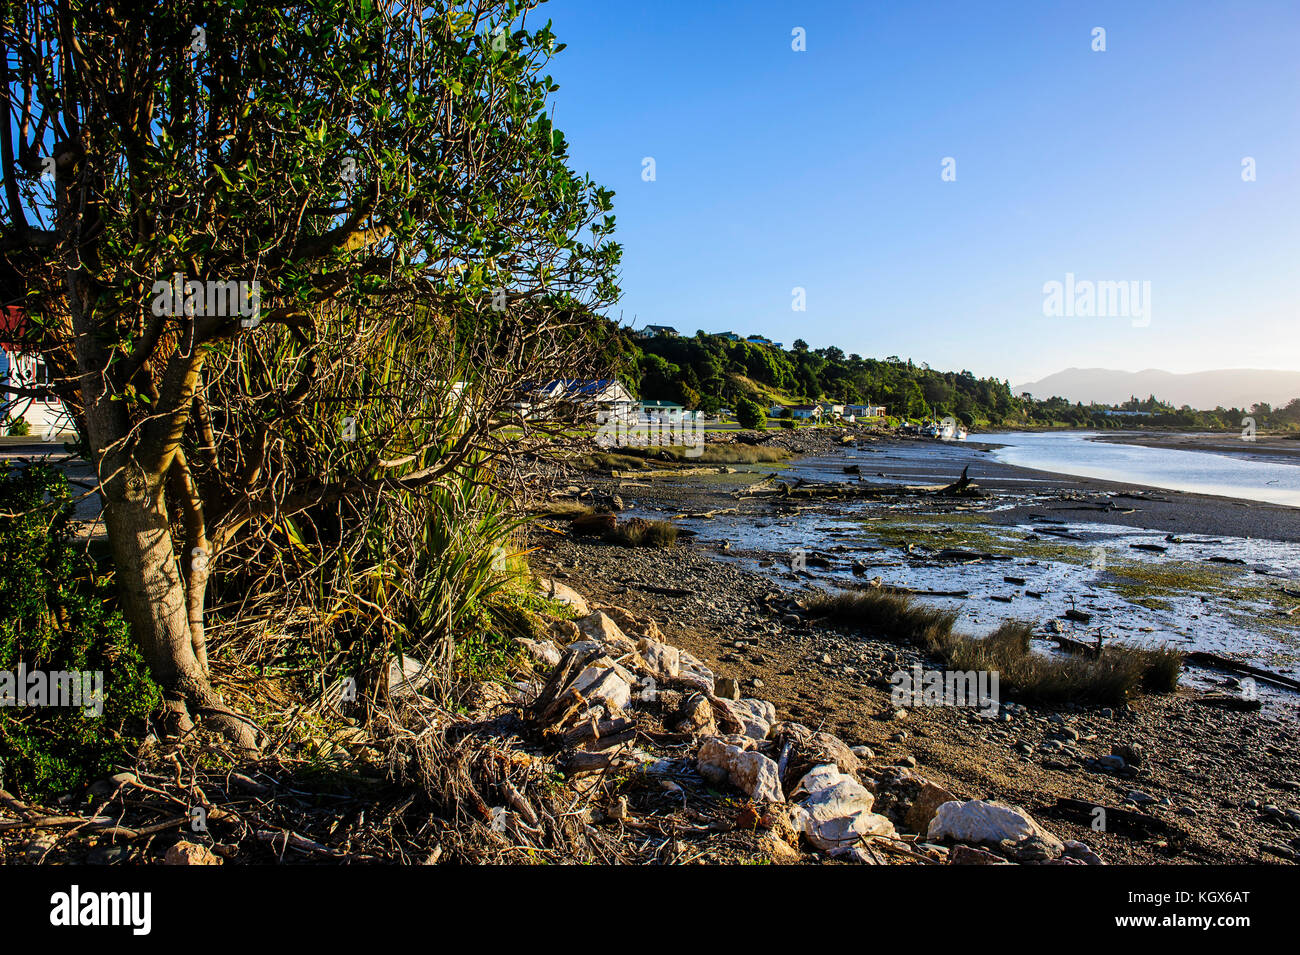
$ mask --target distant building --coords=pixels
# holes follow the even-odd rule
[[[549,418],[581,413],[602,412],[615,417],[624,418],[634,414],[635,399],[624,385],[615,379],[583,380],[554,380],[544,385],[524,387],[527,400],[515,403],[513,407],[525,417]]]
[[[842,417],[845,413],[845,405],[827,402],[820,402],[819,404],[824,416],[833,417]]]
[[[815,404],[811,405],[797,405],[789,407],[790,416],[795,419],[806,419],[821,420],[823,415],[822,408],[818,405]]]
[[[11,392],[8,387],[46,393],[51,383],[48,368],[40,356],[24,350],[22,342],[26,329],[26,315],[22,308],[15,307],[0,307],[0,433],[6,433],[15,420],[25,421],[31,434],[47,436],[73,430],[73,422],[60,400],[51,394],[22,395]]]
[[[844,413],[858,418],[869,417],[881,417],[885,416],[886,410],[885,406],[877,406],[869,404],[847,404],[844,409]]]
[[[675,402],[659,400],[643,400],[635,403],[633,408],[634,412],[647,421],[653,421],[668,422],[681,420],[685,410],[684,406]]]
[[[1108,416],[1137,417],[1147,417],[1151,416],[1151,412],[1143,411],[1105,410],[1103,413]]]
[[[741,341],[740,336],[732,332],[722,332],[714,333],[715,337],[720,337],[732,341]]]
[[[679,333],[674,327],[657,325],[647,325],[635,333],[637,338],[648,339],[656,337],[679,337]]]

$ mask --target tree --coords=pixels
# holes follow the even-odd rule
[[[742,397],[737,400],[735,410],[737,419],[742,428],[751,429],[764,429],[766,422],[766,415],[764,409],[754,401],[746,397]]]
[[[326,547],[330,523],[345,524],[347,501],[426,490],[496,451],[488,422],[530,375],[542,378],[580,359],[576,348],[593,308],[616,296],[611,194],[569,170],[564,138],[548,121],[547,98],[557,87],[542,70],[557,45],[548,26],[529,32],[520,4],[504,0],[412,6],[391,2],[210,5],[180,1],[165,14],[97,0],[16,0],[5,9],[1,38],[7,115],[1,126],[0,256],[22,286],[4,302],[26,307],[31,342],[54,370],[54,390],[75,415],[81,449],[95,469],[122,610],[181,726],[197,710],[242,744],[255,744],[253,727],[226,708],[211,687],[204,625],[206,591],[215,568],[251,536],[309,549]]]

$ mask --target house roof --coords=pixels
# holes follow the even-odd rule
[[[19,350],[22,346],[22,340],[26,330],[27,324],[25,311],[21,307],[13,306],[0,306],[0,347],[12,351]]]
[[[568,398],[599,398],[609,391],[621,391],[631,399],[630,393],[622,383],[616,379],[581,380],[577,379],[560,379],[541,384],[535,382],[525,383],[523,390],[534,395],[553,398],[562,396]]]

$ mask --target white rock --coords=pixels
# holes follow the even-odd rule
[[[714,738],[706,741],[701,748],[697,761],[697,768],[706,779],[716,784],[726,781],[745,792],[757,801],[783,802],[784,798],[781,791],[777,764],[766,756],[755,751],[747,751],[722,739]]]
[[[395,657],[390,661],[388,669],[388,685],[390,697],[397,699],[413,696],[424,690],[433,680],[434,672],[432,667],[411,656],[403,655],[400,659]]]
[[[585,616],[590,613],[589,607],[583,597],[571,588],[559,582],[544,578],[538,578],[536,582],[537,590],[543,596],[571,607],[580,615]]]
[[[632,695],[632,681],[620,673],[621,668],[609,664],[607,658],[604,666],[596,665],[587,667],[577,676],[572,685],[589,700],[599,699],[621,708],[629,705]]]
[[[755,739],[766,739],[772,724],[776,722],[776,706],[768,701],[753,699],[741,699],[730,702],[730,708],[744,726],[744,734]]]
[[[976,844],[997,844],[1007,841],[1019,843],[1032,838],[1039,839],[1059,855],[1064,846],[1057,838],[1041,828],[1029,815],[1022,810],[992,801],[971,800],[966,802],[952,801],[941,804],[928,828],[928,837],[931,841],[946,838],[958,842]]]
[[[791,799],[798,800],[804,796],[811,795],[833,784],[845,776],[834,763],[816,766],[800,779],[791,795]]]
[[[796,788],[795,795],[804,797],[794,810],[795,825],[804,832],[812,844],[823,851],[836,851],[854,848],[865,836],[896,836],[896,831],[889,818],[873,812],[874,800],[872,793],[850,776],[843,774],[832,764],[817,766],[803,777]]]
[[[561,652],[558,646],[551,640],[538,641],[520,637],[518,641],[528,654],[537,662],[547,667],[553,667],[559,664],[561,657]]]
[[[665,643],[648,638],[642,638],[637,645],[642,657],[654,676],[662,679],[678,677],[681,673],[681,657],[678,648]]]
[[[624,634],[615,621],[607,614],[600,610],[575,621],[581,633],[589,639],[598,643],[610,650],[619,654],[636,651],[636,644]]]
[[[679,650],[679,664],[681,677],[705,690],[712,695],[714,691],[715,675],[703,662],[685,650]]]

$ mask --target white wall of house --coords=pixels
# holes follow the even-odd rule
[[[61,402],[56,399],[45,400],[28,397],[18,397],[6,392],[0,392],[0,419],[5,422],[2,433],[7,433],[9,419],[21,418],[27,422],[33,435],[45,435],[72,431],[72,423]],[[35,356],[18,354],[0,347],[0,385],[29,388],[48,382],[45,367]]]

